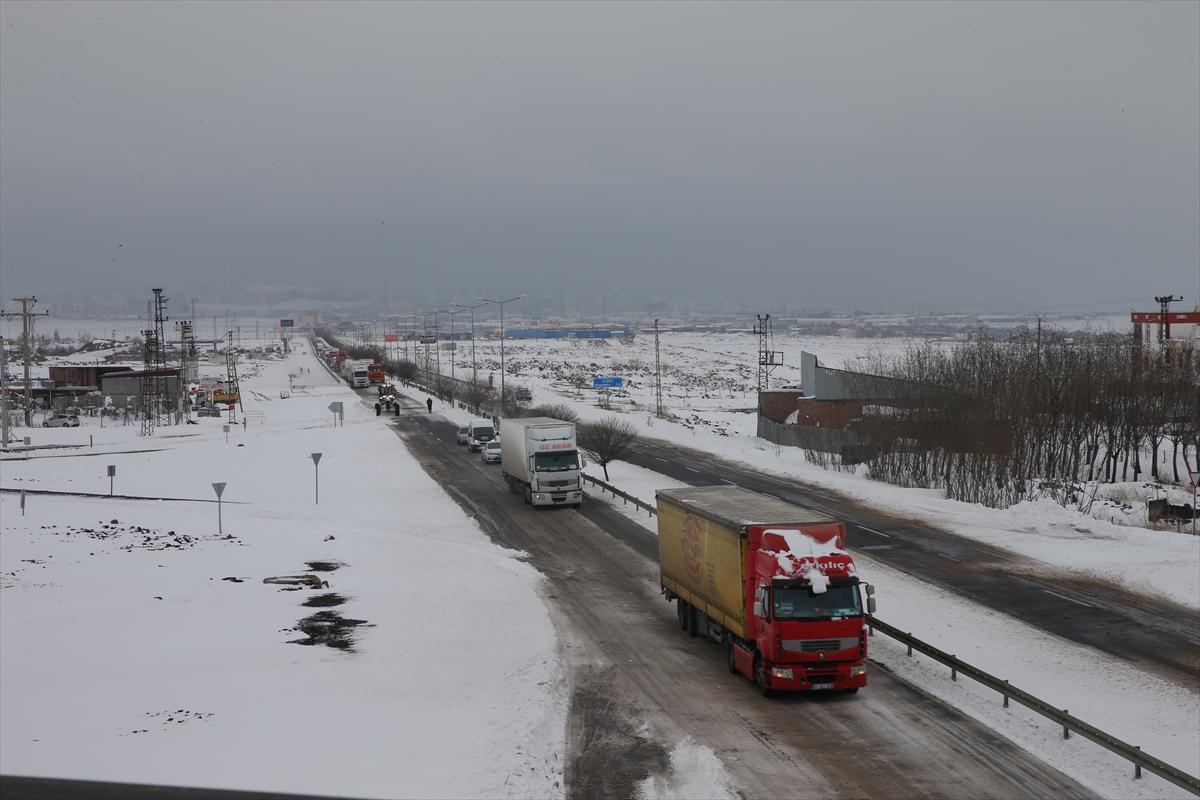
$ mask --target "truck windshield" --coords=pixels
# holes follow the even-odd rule
[[[845,617],[855,617],[863,615],[857,586],[844,586],[842,587],[829,587],[823,594],[815,594],[809,589],[775,588],[773,592],[773,615],[776,619],[807,620],[815,620]]]
[[[536,472],[553,472],[578,469],[577,453],[573,452],[541,453],[535,455],[534,468]]]

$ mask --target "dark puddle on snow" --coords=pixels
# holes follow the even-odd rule
[[[307,638],[294,640],[288,642],[304,645],[322,645],[336,649],[352,652],[357,630],[360,626],[373,627],[367,621],[342,617],[338,612],[325,610],[300,620],[295,629],[305,634]]]
[[[308,561],[306,564],[312,572],[332,572],[342,567],[349,566],[343,562],[337,561]]]
[[[348,598],[336,593],[326,593],[308,598],[302,605],[305,607],[332,607],[340,605],[346,602]]]

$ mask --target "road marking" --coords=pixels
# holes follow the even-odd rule
[[[764,494],[763,492],[764,496],[771,497],[772,499],[781,500],[781,498],[777,497],[777,496],[765,493]]]
[[[737,486],[737,484],[727,479],[720,479],[724,482],[732,486]]]
[[[1086,607],[1092,608],[1096,607],[1091,604],[1080,601],[1073,598],[1062,595],[1052,591],[1043,589],[1044,592],[1051,595]]]
[[[890,538],[890,534],[883,533],[860,525],[857,527],[861,530],[865,531],[889,538]]]
[[[700,473],[700,470],[689,467],[686,467],[687,470],[697,473]]]
[[[855,549],[862,550],[868,550],[891,549],[895,546],[892,545],[874,545],[870,546],[861,546]]]
[[[961,561],[961,559],[942,553],[937,553],[935,554],[951,560],[960,561]]]
[[[659,457],[655,457],[656,459],[665,463],[670,463],[669,460]]]

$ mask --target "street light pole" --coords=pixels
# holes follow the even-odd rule
[[[506,396],[505,391],[504,339],[505,335],[503,317],[503,312],[504,304],[510,302],[524,298],[525,294],[502,301],[492,300],[480,297],[475,299],[500,305],[500,328],[501,350],[501,413],[505,411]]]
[[[472,383],[473,387],[477,386],[477,372],[475,346],[475,334],[473,314],[474,309],[487,304],[486,302],[471,306],[467,306],[459,304],[453,304],[451,305],[470,310],[471,314],[472,348]]]

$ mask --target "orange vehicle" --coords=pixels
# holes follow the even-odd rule
[[[384,365],[380,362],[374,362],[369,365],[368,372],[369,384],[381,384],[385,382],[385,376]]]

